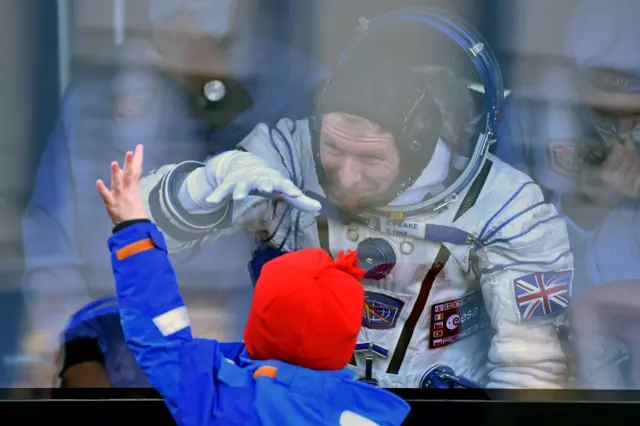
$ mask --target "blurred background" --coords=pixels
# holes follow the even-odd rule
[[[202,57],[196,47],[207,43],[197,31],[187,38],[175,34],[192,27],[188,18],[167,18],[167,11],[191,2],[196,18],[229,11],[226,1],[84,0],[5,0],[0,3],[0,25],[6,34],[0,41],[0,129],[0,275],[0,387],[53,387],[60,367],[62,334],[72,314],[93,300],[112,296],[113,288],[105,245],[111,227],[93,190],[95,179],[104,175],[111,160],[120,159],[126,149],[123,140],[149,143],[149,169],[184,159],[201,159],[237,140],[239,129],[219,133],[220,148],[161,146],[159,139],[171,142],[182,141],[181,120],[170,107],[184,101],[193,113],[183,119],[207,121],[213,113],[206,108],[197,89],[208,76],[198,75],[183,79],[175,64]],[[568,68],[564,42],[579,0],[302,0],[237,0],[231,19],[197,20],[201,26],[219,32],[222,52],[247,34],[268,41],[255,56],[266,55],[275,44],[285,53],[279,80],[268,83],[284,89],[305,76],[309,90],[334,63],[362,16],[373,16],[390,9],[410,5],[432,5],[452,11],[479,29],[499,58],[507,91],[536,84],[549,68]],[[239,236],[227,252],[226,270],[204,271],[186,265],[193,260],[185,258],[180,278],[197,330],[203,335],[234,339],[241,335],[243,316],[250,299],[251,286],[245,266],[254,244],[252,236]],[[232,78],[236,68],[251,78],[252,50],[241,50],[219,69],[221,79]],[[145,78],[145,69],[166,66],[157,80]],[[172,122],[162,135],[149,123]],[[161,51],[162,61],[148,57],[149,48]],[[193,94],[187,101],[179,96],[181,91]],[[552,90],[559,97],[563,90]]]

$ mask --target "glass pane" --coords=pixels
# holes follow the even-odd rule
[[[174,289],[152,277],[140,284],[159,286],[124,311],[115,286],[132,275],[121,276],[108,244],[124,232],[116,224],[146,217],[155,223],[166,244],[194,336],[238,343],[248,336],[247,364],[269,356],[315,368],[314,357],[342,359],[338,343],[347,341],[348,366],[360,380],[391,388],[636,389],[639,378],[635,367],[637,302],[636,217],[639,177],[640,60],[635,52],[637,12],[631,0],[609,5],[596,1],[423,0],[420,8],[403,1],[184,0],[112,1],[68,0],[35,7],[35,0],[2,4],[0,18],[12,37],[1,46],[5,61],[0,104],[5,152],[0,158],[0,207],[5,225],[1,232],[0,265],[6,290],[0,298],[3,369],[0,386],[20,388],[79,387],[149,387],[150,362],[128,326],[150,323],[161,336],[163,316],[181,307],[164,303]],[[338,260],[341,252],[356,251],[365,297],[356,308],[360,334],[341,340],[340,305],[320,293],[287,309],[287,328],[261,332],[281,337],[260,351],[251,344],[255,330],[247,322],[261,265],[277,256],[316,247]],[[123,215],[106,208],[95,185],[98,178],[110,186],[110,165],[141,144],[145,151],[139,191],[144,208]],[[311,341],[332,323],[331,334],[321,337],[329,352],[293,343],[300,324],[310,324],[302,339]],[[154,272],[149,263],[141,262],[135,270]]]

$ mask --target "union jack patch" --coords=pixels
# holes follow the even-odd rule
[[[571,294],[571,289],[573,274],[572,269],[568,271],[541,273],[534,273],[517,278],[513,281],[515,298],[519,316],[520,323],[529,322],[538,319],[556,315],[562,312],[569,306]]]

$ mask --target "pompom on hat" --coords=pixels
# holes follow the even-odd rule
[[[253,360],[278,360],[314,370],[338,370],[346,367],[354,351],[360,326],[364,304],[364,290],[361,283],[365,271],[359,267],[356,251],[340,252],[335,262],[323,249],[311,248],[285,254],[266,263],[257,281],[244,337],[247,350]]]

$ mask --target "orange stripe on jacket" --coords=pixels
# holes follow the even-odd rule
[[[257,379],[258,377],[262,377],[264,376],[273,378],[275,377],[277,372],[277,368],[272,366],[265,365],[258,368],[254,373],[254,379]]]
[[[154,249],[155,245],[151,238],[146,238],[148,239],[141,240],[128,245],[116,251],[117,259],[121,261],[129,257],[147,250]]]

